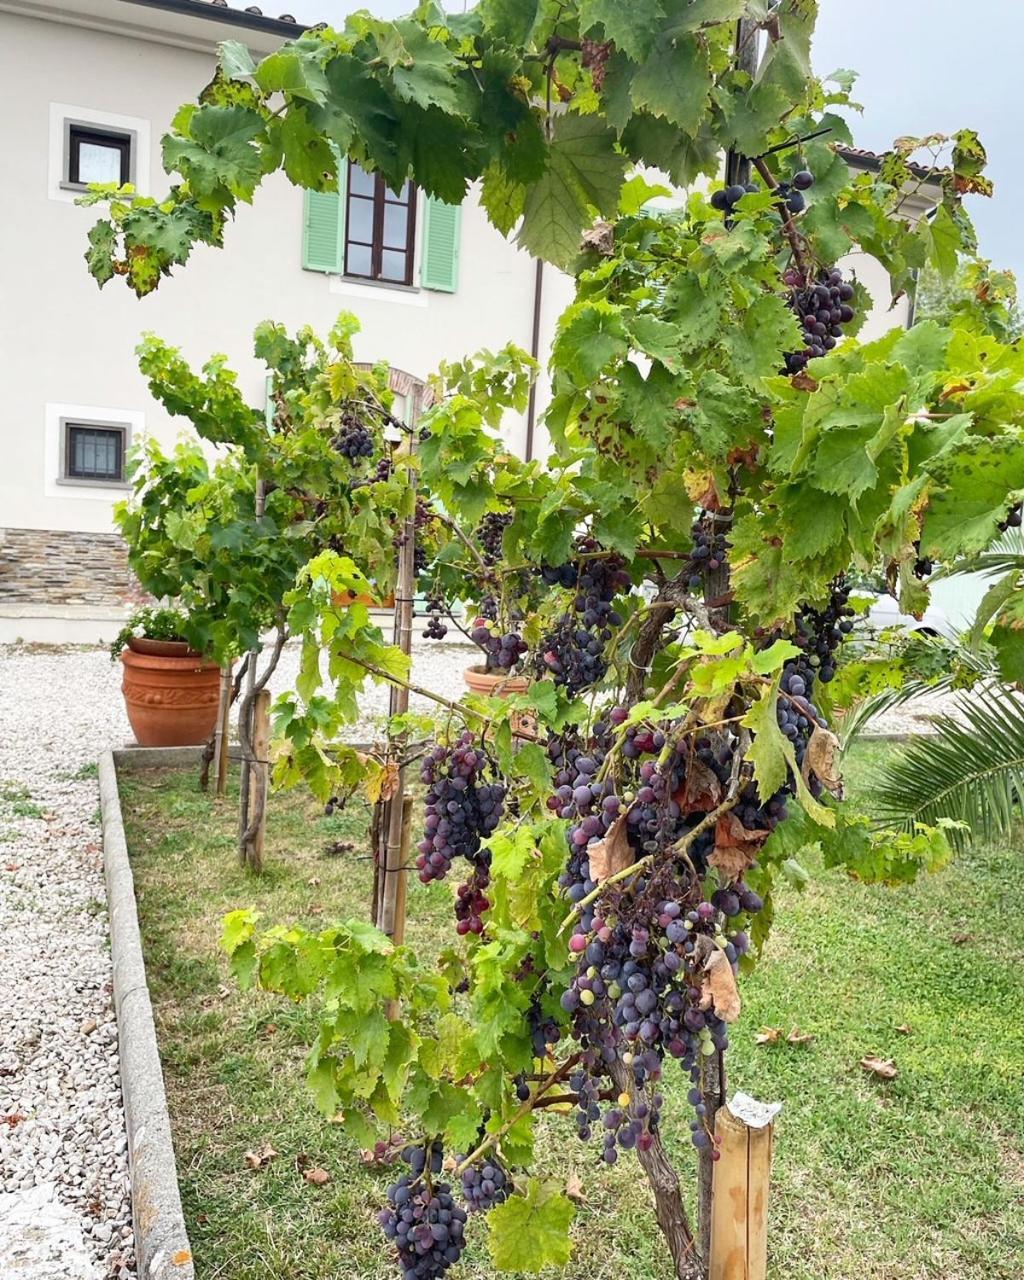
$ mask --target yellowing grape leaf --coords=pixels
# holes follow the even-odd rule
[[[530,1178],[525,1194],[516,1194],[488,1213],[488,1245],[494,1267],[498,1270],[537,1273],[549,1265],[564,1267],[572,1254],[569,1231],[575,1212],[573,1205],[554,1183]]]

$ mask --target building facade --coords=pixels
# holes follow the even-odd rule
[[[241,39],[261,56],[298,32],[298,24],[199,0],[67,0],[59,9],[40,3],[0,0],[0,76],[9,97],[0,125],[7,162],[6,244],[0,341],[6,390],[0,409],[0,640],[95,641],[115,633],[133,592],[121,545],[111,523],[112,504],[127,493],[122,471],[126,452],[144,431],[169,446],[188,425],[151,400],[134,349],[147,330],[180,348],[195,367],[222,351],[254,406],[263,401],[265,369],[252,356],[251,331],[263,319],[327,331],[341,309],[357,314],[356,358],[390,363],[399,382],[425,380],[441,361],[512,341],[545,359],[557,318],[573,292],[569,277],[538,265],[490,226],[472,191],[459,210],[428,199],[409,186],[396,197],[376,178],[349,166],[338,194],[302,193],[279,174],[267,179],[253,207],[243,206],[226,232],[226,252],[203,248],[153,295],[138,301],[121,285],[99,291],[82,261],[94,213],[73,203],[87,181],[131,180],[143,194],[160,194],[168,184],[160,162],[160,138],[177,108],[211,78],[220,40]],[[526,415],[504,424],[509,446],[524,455],[544,449],[540,431]],[[878,299],[885,295],[885,277],[869,258],[849,262]],[[907,320],[905,307],[869,317],[868,334]],[[535,408],[542,411],[548,389],[541,379]]]

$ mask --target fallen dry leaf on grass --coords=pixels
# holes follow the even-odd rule
[[[582,1203],[585,1199],[582,1180],[579,1174],[575,1171],[571,1171],[567,1178],[565,1186],[565,1193],[567,1197],[577,1203]]]
[[[279,1155],[269,1142],[265,1142],[259,1148],[245,1152],[244,1160],[249,1169],[258,1170],[263,1168]]]
[[[954,945],[961,946],[974,941],[974,936],[966,932],[961,932],[953,935],[951,939]]]
[[[812,1042],[814,1038],[812,1034],[801,1031],[798,1027],[794,1026],[790,1031],[787,1037],[787,1042],[793,1045],[803,1045]]]
[[[782,1029],[778,1027],[764,1027],[755,1037],[755,1045],[768,1045],[777,1043],[781,1037],[782,1033]]]
[[[912,1033],[912,1027],[908,1024],[904,1023],[895,1028],[897,1032],[904,1035],[908,1035]]]
[[[893,1061],[869,1054],[860,1060],[860,1064],[863,1069],[878,1078],[885,1080],[891,1080],[896,1078],[898,1074],[898,1069]]]
[[[331,1179],[329,1174],[326,1170],[317,1167],[306,1170],[303,1176],[306,1182],[313,1185],[320,1186],[324,1185]]]

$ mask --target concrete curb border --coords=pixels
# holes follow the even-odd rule
[[[117,782],[117,767],[124,753],[107,751],[99,758],[99,774],[105,875],[110,928],[114,1002],[118,1028],[121,1084],[127,1130],[132,1208],[138,1277],[142,1280],[194,1280],[195,1272],[181,1204],[166,1097],[142,950],[132,872],[130,867]]]

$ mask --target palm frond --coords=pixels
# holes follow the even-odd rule
[[[1006,529],[984,552],[946,567],[941,567],[932,575],[931,582],[967,574],[981,574],[986,576],[1024,570],[1024,534],[1021,529]]]
[[[866,698],[850,710],[843,719],[840,734],[845,750],[861,734],[870,721],[886,712],[922,696],[945,693],[984,680],[999,680],[999,673],[995,654],[987,644],[979,649],[971,648],[966,636],[954,638],[923,636],[913,636],[913,643],[932,656],[928,666],[934,665],[934,655],[939,652],[946,670],[935,676],[910,678],[897,688],[883,690]]]
[[[951,832],[952,841],[961,846],[969,839],[992,841],[1008,838],[1018,817],[1024,790],[1024,702],[1020,695],[1004,687],[987,687],[957,700],[952,714],[935,717],[935,733],[916,738],[892,756],[872,780],[870,808],[881,824],[910,831],[917,821],[934,825],[940,817],[966,822],[971,832]]]

